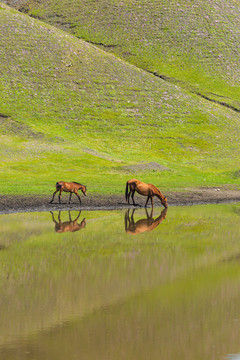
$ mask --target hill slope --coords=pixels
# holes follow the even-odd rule
[[[122,192],[126,179],[134,174],[121,166],[145,162],[156,162],[173,171],[158,172],[154,170],[141,174],[139,170],[137,174],[145,181],[150,181],[165,188],[173,188],[206,184],[237,183],[236,175],[239,168],[239,113],[204,99],[139,69],[95,47],[64,32],[18,12],[2,4],[0,10],[2,23],[1,27],[0,48],[2,61],[0,86],[1,92],[0,107],[1,151],[2,155],[1,172],[1,193],[48,193],[51,185],[60,179],[78,181],[88,184],[91,191],[106,192]]]
[[[239,43],[240,29],[240,2],[235,0],[214,0],[210,1],[200,0],[195,1],[187,0],[160,1],[152,0],[128,0],[124,1],[108,0],[89,1],[81,0],[41,0],[24,0],[18,1],[7,0],[32,15],[61,28],[89,42],[96,44],[139,67],[201,95],[210,100],[231,106],[240,111],[239,93],[240,63]]]

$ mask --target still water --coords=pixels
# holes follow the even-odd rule
[[[143,209],[124,211],[82,211],[9,214],[0,216],[1,237],[0,244],[0,360],[30,360],[116,359],[133,360],[137,359],[190,360],[240,359],[240,203],[183,207],[169,207],[168,211],[156,207],[153,214]]]

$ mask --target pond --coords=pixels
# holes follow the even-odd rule
[[[0,216],[1,235],[0,244],[0,306],[0,358],[5,360],[46,359],[57,360],[90,359],[130,359],[164,359],[193,360],[240,359],[239,335],[240,331],[240,203],[215,205],[203,205],[184,207],[169,207],[167,211],[156,207],[152,215],[150,209],[103,211],[20,213]]]

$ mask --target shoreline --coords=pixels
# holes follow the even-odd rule
[[[81,195],[82,204],[80,205],[77,198],[72,197],[72,201],[70,205],[68,203],[68,195],[63,193],[61,205],[58,202],[58,198],[55,199],[54,203],[50,204],[51,194],[48,196],[43,196],[35,195],[28,196],[0,195],[0,215],[13,213],[28,212],[57,211],[80,210],[92,211],[97,210],[119,210],[123,209],[134,208],[132,204],[128,205],[125,201],[124,194],[120,195],[107,195],[91,194],[85,197]],[[200,188],[196,189],[183,189],[185,190],[180,192],[169,191],[164,193],[168,200],[168,206],[185,206],[205,204],[212,204],[236,202],[240,202],[240,190],[225,188]],[[146,198],[137,194],[135,196],[136,208],[142,208],[145,204]],[[154,196],[154,207],[162,207],[161,202]]]

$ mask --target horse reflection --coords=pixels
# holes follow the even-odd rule
[[[86,221],[85,217],[81,222],[82,223],[77,223],[81,213],[81,211],[79,211],[79,213],[75,220],[72,220],[70,211],[68,211],[69,215],[69,221],[62,222],[61,219],[61,211],[59,211],[58,217],[58,221],[55,220],[53,212],[51,210],[52,218],[52,219],[55,224],[55,231],[58,233],[70,232],[74,232],[84,228],[86,227]]]
[[[130,218],[130,209],[127,210],[125,214],[125,231],[130,234],[134,235],[142,233],[147,231],[151,231],[155,229],[164,219],[166,219],[168,209],[166,208],[162,211],[160,215],[155,219],[153,217],[153,208],[151,211],[150,217],[146,208],[145,209],[145,213],[146,211],[147,218],[141,219],[136,222],[134,220],[134,215],[135,209],[133,209],[132,213]]]

